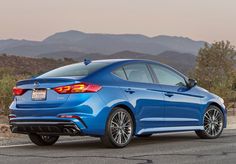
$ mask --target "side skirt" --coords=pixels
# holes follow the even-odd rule
[[[166,127],[150,128],[142,129],[137,132],[137,135],[139,135],[147,133],[151,133],[166,132],[182,131],[187,131],[200,130],[204,130],[204,127],[202,126],[182,126],[178,127]]]

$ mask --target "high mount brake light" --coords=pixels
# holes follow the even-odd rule
[[[57,87],[53,89],[55,91],[60,94],[64,94],[79,93],[97,92],[98,91],[103,87],[100,86],[95,84],[85,83],[79,83],[77,84],[69,85]]]
[[[12,90],[14,96],[18,96],[23,95],[26,91],[27,90],[20,88],[16,87],[15,86]]]

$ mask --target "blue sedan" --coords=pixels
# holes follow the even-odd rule
[[[35,78],[26,80],[19,81],[13,89],[14,99],[10,107],[10,126],[13,133],[27,134],[33,143],[40,146],[53,145],[61,135],[77,136],[84,135],[99,137],[104,144],[109,147],[124,147],[129,144],[133,137],[148,137],[155,133],[190,131],[195,131],[200,138],[213,139],[219,137],[226,126],[227,121],[226,112],[223,99],[216,95],[198,86],[196,81],[188,78],[179,72],[168,66],[160,63],[146,60],[116,59],[110,60],[100,60],[94,61],[86,60],[83,62],[66,66],[50,71]]]

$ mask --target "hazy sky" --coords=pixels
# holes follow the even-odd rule
[[[78,30],[86,32],[109,33],[138,33],[153,36],[165,34],[166,35],[185,36],[197,40],[205,40],[211,42],[221,40],[229,40],[236,46],[236,0],[0,0],[0,39],[4,39],[13,38],[22,39],[41,40],[50,35],[56,32],[71,30]]]

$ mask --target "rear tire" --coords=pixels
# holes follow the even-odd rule
[[[31,141],[35,144],[39,146],[49,146],[55,144],[59,138],[59,136],[49,136],[34,134],[28,134],[29,137]]]
[[[224,124],[224,116],[221,110],[217,107],[213,105],[212,105],[208,107],[208,108],[205,112],[203,120],[204,128],[204,130],[198,130],[194,132],[197,134],[198,138],[199,137],[203,139],[213,139],[218,138],[221,134],[223,130]]]
[[[101,137],[101,140],[103,144],[107,147],[111,147],[120,148],[127,146],[130,142],[133,136],[134,129],[134,125],[133,120],[130,113],[126,110],[122,108],[114,108],[109,117],[106,126],[105,135]]]

